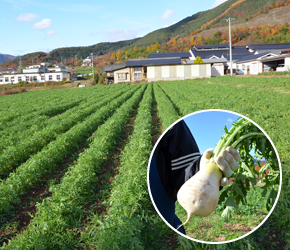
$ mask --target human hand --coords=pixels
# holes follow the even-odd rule
[[[219,168],[225,177],[222,178],[220,184],[221,186],[225,186],[229,184],[229,181],[227,177],[231,176],[233,172],[237,170],[239,166],[238,162],[242,159],[241,158],[237,150],[230,146],[223,150],[222,150],[216,159],[216,163]],[[210,161],[210,159],[214,150],[212,149],[207,149],[204,153],[201,159],[200,164],[200,168]]]

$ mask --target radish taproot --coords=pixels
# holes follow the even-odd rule
[[[219,197],[219,190],[220,182],[222,177],[222,173],[218,167],[214,162],[210,162],[201,168],[195,175],[182,185],[178,192],[177,197],[178,201],[183,208],[187,211],[188,216],[186,221],[181,225],[177,229],[183,225],[185,225],[193,215],[200,216],[207,216],[211,214],[215,209],[218,203]]]
[[[216,163],[221,152],[230,146],[237,150],[243,145],[247,145],[249,148],[249,139],[258,137],[265,138],[266,136],[248,120],[240,117],[235,123],[234,121],[232,128],[228,131],[225,126],[225,134],[217,144],[208,162],[202,166],[198,172],[186,182],[182,185],[177,194],[177,199],[180,204],[187,212],[187,220],[177,228],[177,229],[186,224],[193,215],[205,217],[213,213],[219,201],[219,188],[224,179],[223,174]],[[227,203],[226,201],[226,206],[230,205],[234,207],[238,206],[233,198]],[[228,209],[222,214],[222,218],[230,218],[230,210]],[[234,176],[234,183],[231,184],[231,187],[235,186],[240,170]],[[231,195],[235,192],[231,189]]]

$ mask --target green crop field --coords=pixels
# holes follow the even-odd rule
[[[62,90],[35,91],[0,97],[0,249],[172,249],[286,249],[290,247],[290,217],[289,213],[290,201],[290,153],[290,87],[289,78],[231,77],[218,77],[220,78],[137,84],[125,84]],[[252,234],[238,241],[219,245],[208,245],[189,240],[172,231],[158,216],[149,197],[147,183],[147,171],[148,161],[155,142],[164,130],[178,119],[192,112],[206,109],[222,109],[237,112],[251,119],[262,127],[272,140],[278,151],[282,163],[283,183],[281,194],[276,207],[266,222]],[[201,235],[207,239],[225,239],[239,237],[241,232],[224,232],[225,222],[219,220],[220,214],[218,208],[214,215],[216,219],[215,226],[220,224],[220,230],[212,231],[212,237],[204,235],[207,227],[213,225],[206,221],[200,221],[188,228],[188,234],[197,238]],[[261,218],[254,218],[252,212],[258,205],[260,194],[258,189],[249,194],[252,200],[251,206],[241,206],[242,217],[233,217],[231,223],[255,227]],[[181,209],[177,207],[177,214],[184,220]],[[262,210],[256,215],[262,215]]]

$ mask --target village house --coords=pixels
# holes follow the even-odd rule
[[[60,81],[70,79],[70,72],[68,72],[65,68],[57,67],[48,68],[48,63],[41,63],[40,65],[36,65],[30,66],[22,70],[22,73],[19,73],[15,70],[8,73],[0,73],[0,84],[6,84],[10,83],[12,84],[16,84],[22,81],[25,82],[43,82],[43,83],[47,81]]]
[[[104,69],[107,75],[107,79],[116,83],[132,82],[141,81],[145,81],[152,82],[150,81],[169,80],[180,80],[198,78],[209,78],[211,75],[210,68],[210,64],[193,64],[193,62],[188,62],[188,58],[176,57],[172,57],[165,55],[165,57],[157,57],[151,56],[151,58],[139,59],[131,59],[127,60],[126,65],[116,66],[115,70],[111,65],[106,66]],[[161,56],[167,53],[160,53]],[[176,56],[179,54],[173,54]]]
[[[187,52],[149,53],[149,58],[141,59],[129,59],[125,65],[108,65],[103,69],[107,74],[107,82],[114,83],[141,81],[176,80],[203,77],[209,77],[222,76],[230,72],[230,51],[229,44],[217,44],[215,45],[196,45]],[[250,74],[255,75],[262,72],[266,72],[271,70],[284,71],[290,69],[290,43],[282,44],[260,44],[244,46],[232,46],[232,62],[234,74]],[[196,65],[192,62],[199,56],[203,61],[204,65]]]
[[[92,58],[91,58],[88,56],[85,60],[84,58],[81,66],[83,67],[87,67],[87,66],[91,67],[92,65]]]

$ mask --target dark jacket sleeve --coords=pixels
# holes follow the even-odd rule
[[[182,120],[175,124],[161,139],[156,147],[154,154],[155,154],[157,167],[161,182],[168,195],[174,200],[176,200],[177,193],[180,187],[199,170],[199,164],[201,156],[197,145],[190,131],[185,122]]]

